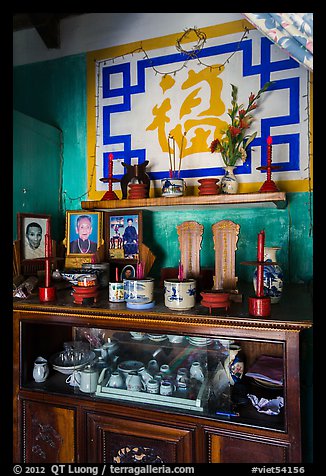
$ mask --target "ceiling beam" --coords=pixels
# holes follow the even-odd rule
[[[41,13],[28,13],[29,17],[32,24],[37,31],[47,48],[51,49],[60,48],[60,22],[61,18],[57,14]]]

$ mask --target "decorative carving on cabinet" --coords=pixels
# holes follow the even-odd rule
[[[203,232],[204,226],[194,221],[186,221],[177,226],[178,237],[181,255],[181,263],[183,267],[183,278],[197,278],[200,273],[200,252]]]
[[[75,462],[74,453],[74,410],[50,406],[52,405],[23,401],[23,408],[24,422],[23,427],[24,449],[24,463],[47,463],[45,462],[60,463]]]
[[[137,446],[139,447],[126,446],[118,450],[117,456],[113,457],[113,462],[116,463],[164,463],[164,462],[156,452],[153,448],[145,447]]]
[[[240,225],[228,220],[222,220],[212,225],[213,238],[215,254],[215,272],[213,289],[218,290],[231,291],[235,292],[237,288],[237,283],[238,279],[235,275],[235,254]]]
[[[131,419],[119,418],[109,415],[90,414],[90,412],[87,417],[87,426],[89,430],[89,438],[92,443],[89,455],[89,462],[114,463],[133,463],[137,462],[146,463],[174,463],[181,462],[189,463],[193,461],[192,456],[192,430],[183,428],[173,428],[157,423],[148,423]]]

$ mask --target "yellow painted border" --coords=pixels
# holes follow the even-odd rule
[[[130,54],[134,51],[141,47],[147,51],[171,46],[175,45],[182,32],[117,46],[94,51],[87,53],[86,59],[87,63],[87,176],[88,200],[101,200],[105,192],[96,190],[96,175],[95,171],[96,163],[96,69],[93,64],[98,61]],[[282,191],[289,192],[306,192],[312,189],[312,84],[312,73],[309,79],[311,85],[310,92],[310,105],[311,109],[310,120],[310,130],[311,134],[310,149],[310,160],[311,180],[299,180],[277,181],[278,186]],[[244,32],[245,27],[250,30],[254,30],[256,27],[244,19],[208,27],[200,29],[206,34],[208,39],[240,32]],[[257,192],[262,184],[262,183],[242,183],[239,187],[239,193]],[[193,41],[190,37],[184,40],[185,43]],[[121,192],[118,190],[117,194],[121,199]]]

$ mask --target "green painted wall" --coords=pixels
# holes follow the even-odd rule
[[[312,197],[309,193],[288,193],[289,206],[283,210],[272,208],[222,208],[216,209],[149,212],[144,211],[144,241],[153,251],[157,258],[153,271],[154,277],[158,277],[161,267],[178,266],[179,254],[176,226],[186,220],[195,220],[204,225],[204,231],[201,254],[201,265],[209,267],[214,265],[214,255],[211,225],[219,220],[228,219],[240,224],[240,230],[236,263],[236,273],[240,280],[251,280],[252,268],[240,265],[240,261],[255,260],[257,236],[260,230],[265,229],[266,235],[266,246],[282,246],[278,254],[278,259],[284,271],[286,280],[295,282],[308,281],[312,278],[312,255],[311,216],[310,212]],[[81,200],[87,199],[87,180],[86,147],[87,136],[86,111],[86,55],[80,54],[56,60],[21,66],[14,68],[14,108],[23,113],[52,125],[61,130],[63,143],[61,163],[63,189],[62,208],[58,216],[56,234],[58,239],[64,239],[64,213],[66,209],[79,210]],[[18,166],[21,159],[18,155],[14,160]]]
[[[18,212],[23,213],[46,214],[51,215],[52,228],[56,230],[59,224],[61,195],[60,166],[61,134],[60,130],[24,114],[14,111],[13,122],[14,141],[13,146],[14,161],[13,168],[13,211],[14,215],[13,226],[13,239],[17,239],[17,228],[16,217]]]
[[[62,181],[62,210],[58,213],[57,228],[53,230],[54,238],[58,240],[63,239],[65,222],[65,209],[80,209],[80,201],[86,199],[87,178],[86,159],[86,56],[83,54],[66,57],[61,59],[30,64],[14,68],[13,79],[13,106],[16,110],[57,128],[62,131],[62,145],[60,169]],[[20,157],[14,156],[15,162],[19,167]],[[48,163],[48,173],[51,174],[53,170]]]

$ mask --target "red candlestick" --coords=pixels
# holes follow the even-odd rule
[[[259,263],[263,263],[264,261],[264,250],[265,232],[261,231],[258,235],[257,256],[257,260]],[[257,266],[257,291],[256,293],[258,297],[262,297],[264,296],[263,285],[263,271],[264,267],[263,264],[259,264]]]
[[[112,179],[113,173],[113,154],[111,153],[109,153],[109,170],[108,175],[109,179]],[[109,181],[109,191],[112,191],[112,181]]]
[[[49,252],[50,248],[50,237],[48,233],[46,233],[45,238],[45,256],[46,260],[45,261],[45,287],[49,287],[50,285],[50,270],[51,266],[50,261],[50,256]]]
[[[272,153],[272,137],[270,136],[268,136],[267,141],[267,180],[270,181],[271,179],[271,171]]]

